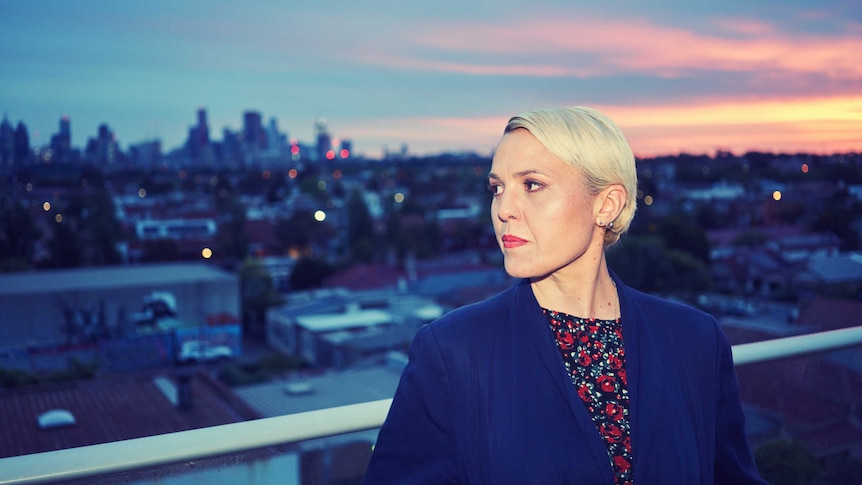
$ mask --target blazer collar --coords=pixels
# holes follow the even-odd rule
[[[560,393],[560,397],[566,400],[574,421],[599,468],[603,473],[605,483],[613,483],[613,474],[608,459],[607,449],[577,392],[566,370],[559,352],[554,342],[547,318],[543,313],[533,293],[529,280],[524,279],[514,288],[515,296],[511,301],[510,313],[513,317],[513,325],[519,328],[518,334],[528,333],[524,338],[530,341],[534,350],[551,376]],[[616,287],[621,288],[621,282]]]

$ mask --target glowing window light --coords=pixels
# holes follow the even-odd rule
[[[298,175],[298,171],[295,169],[290,169],[288,172],[288,177],[291,179],[295,179]]]
[[[808,164],[804,164],[806,163],[802,164],[801,169],[802,173],[807,174],[809,170],[809,168]]]
[[[139,188],[138,193],[139,198],[145,198],[147,194],[147,193],[146,189],[142,188]]]
[[[340,158],[345,159],[349,157],[350,156],[350,152],[346,149],[342,149],[339,153]]]
[[[47,212],[48,211],[51,209],[51,205],[50,202],[46,201],[42,204],[42,206],[43,210]]]
[[[332,160],[335,158],[335,154],[334,150],[328,150],[325,155],[328,160]]]
[[[653,204],[654,200],[652,196],[650,195],[646,195],[644,198],[644,204],[647,206],[649,206]]]
[[[313,216],[314,218],[317,222],[323,222],[326,218],[326,213],[322,210],[316,210]]]
[[[317,184],[318,189],[322,191],[326,189],[326,182],[322,180],[319,180]]]
[[[62,214],[58,214],[60,213],[56,214],[54,220],[58,223],[62,222],[63,218]]]
[[[777,190],[773,192],[772,196],[775,201],[780,201],[782,197],[782,193],[779,191]]]
[[[400,192],[399,192],[395,194],[394,194],[393,198],[395,202],[399,204],[404,202],[405,198],[404,194]]]
[[[204,259],[208,259],[212,258],[213,254],[213,251],[208,247],[204,247],[201,252],[201,254]]]

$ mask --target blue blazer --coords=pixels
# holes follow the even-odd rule
[[[381,428],[364,481],[368,484],[614,484],[608,452],[565,368],[548,323],[527,280],[487,300],[454,310],[418,331],[386,421]],[[630,418],[635,484],[766,484],[757,475],[744,430],[744,421],[730,346],[716,321],[706,313],[629,289],[612,273],[619,290],[630,401]]]

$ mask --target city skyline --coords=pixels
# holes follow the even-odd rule
[[[413,155],[458,151],[491,152],[509,116],[528,109],[577,104],[598,107],[620,124],[637,155],[757,151],[829,153],[862,150],[862,16],[855,2],[834,1],[811,8],[804,2],[733,2],[677,8],[672,4],[588,6],[545,0],[526,6],[507,2],[438,2],[433,5],[361,4],[339,1],[310,5],[289,5],[268,0],[249,4],[156,1],[143,4],[86,1],[70,4],[53,0],[35,3],[0,1],[0,85],[3,93],[0,114],[27,124],[33,145],[46,145],[64,114],[72,120],[72,145],[82,146],[107,122],[125,151],[132,144],[159,138],[166,152],[183,145],[200,107],[207,110],[212,139],[220,141],[223,129],[240,130],[244,111],[259,111],[264,119],[277,118],[280,129],[302,142],[313,141],[315,120],[326,117],[332,135],[353,140],[355,153],[373,158],[406,145]]]

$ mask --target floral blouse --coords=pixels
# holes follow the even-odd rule
[[[625,365],[625,350],[623,344],[622,326],[619,320],[605,320],[585,319],[546,309],[542,309],[548,319],[566,368],[579,395],[607,447],[611,465],[614,471],[615,485],[629,485],[633,484],[632,455],[629,416],[629,401]]]

